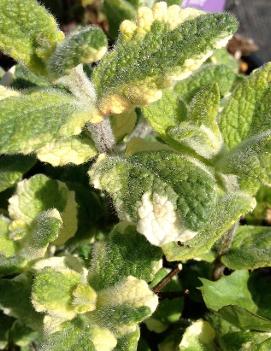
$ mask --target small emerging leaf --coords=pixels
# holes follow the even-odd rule
[[[91,63],[95,62],[99,60],[103,57],[107,50],[107,39],[104,33],[99,27],[89,26],[78,30],[72,33],[62,42],[58,45],[55,51],[51,57],[48,63],[48,67],[49,71],[52,75],[56,77],[60,77],[70,73],[71,69],[77,66],[82,63]]]

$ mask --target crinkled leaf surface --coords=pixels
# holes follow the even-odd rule
[[[230,193],[218,199],[217,204],[214,209],[209,218],[212,218],[204,229],[193,239],[181,246],[176,243],[171,243],[163,245],[163,249],[168,261],[184,261],[195,258],[205,257],[211,257],[209,251],[218,239],[230,229],[239,219],[241,215],[250,211],[255,205],[255,200],[251,197],[241,192],[237,192],[233,193]]]
[[[238,176],[241,189],[254,195],[259,189],[261,184],[267,185],[271,184],[270,150],[271,148],[271,131],[267,131],[251,137],[240,144],[235,148],[223,156],[218,162],[217,167],[226,173],[234,174]]]
[[[211,14],[203,15],[198,10],[182,9],[176,5],[169,6],[164,2],[159,2],[154,5],[152,9],[145,7],[140,8],[137,15],[136,22],[124,21],[119,29],[121,33],[115,48],[101,62],[94,72],[93,81],[97,92],[99,108],[104,115],[111,113],[120,113],[133,107],[145,105],[160,99],[162,95],[161,89],[171,86],[174,82],[185,78],[198,68],[212,54],[212,50],[223,45],[236,29],[236,20],[228,14]]]
[[[90,283],[97,291],[115,284],[123,278],[131,275],[137,278],[146,280],[147,282],[151,281],[161,264],[162,252],[159,248],[152,246],[145,238],[145,237],[136,232],[135,227],[122,223],[115,227],[109,236],[106,240],[95,243],[92,253],[92,257],[89,269],[88,279]]]
[[[0,158],[0,191],[3,191],[12,186],[16,184],[22,178],[23,174],[30,170],[35,163],[35,158],[26,156],[12,155],[2,155]]]
[[[238,228],[231,246],[228,252],[223,256],[222,260],[224,264],[228,267],[232,269],[256,269],[262,267],[269,267],[271,264],[270,258],[271,256],[271,231],[269,227],[253,226],[242,226]]]
[[[58,42],[59,42],[63,39],[64,35],[58,28],[54,18],[48,13],[44,7],[40,6],[36,0],[1,0],[0,7],[0,19],[1,23],[0,36],[0,47],[2,51],[16,60],[23,63],[32,70],[41,73],[45,73],[45,63],[54,50]]]
[[[207,64],[202,66],[199,70],[195,71],[191,76],[177,83],[174,88],[175,93],[179,96],[186,102],[190,102],[199,89],[205,86],[211,85],[216,83],[218,85],[221,96],[224,96],[230,92],[236,80],[236,76],[232,70],[228,67],[224,65],[219,65]]]
[[[184,242],[193,238],[208,222],[217,200],[218,188],[212,174],[202,163],[169,151],[159,151],[157,152],[143,152],[124,159],[117,157],[107,157],[103,155],[98,160],[89,173],[91,180],[95,187],[108,192],[112,197],[120,219],[132,222],[137,224],[137,230],[144,235],[153,244],[159,246],[166,243],[179,240]]]
[[[27,154],[36,150],[57,139],[74,135],[80,134],[85,123],[90,119],[90,114],[81,111],[86,111],[86,107],[82,107],[75,99],[68,95],[56,90],[48,90],[50,91],[36,92],[28,95],[24,95],[17,97],[11,97],[0,101],[0,127],[1,133],[0,152],[8,154],[22,153]]]
[[[73,270],[59,270],[48,267],[43,269],[36,275],[32,291],[32,302],[37,312],[45,312],[55,318],[63,319],[65,321],[74,318],[77,314],[81,312],[78,306],[82,307],[82,301],[80,302],[80,296],[85,298],[86,309],[82,312],[86,312],[95,309],[96,295],[95,291],[90,286],[81,284],[81,275],[77,272]]]
[[[49,72],[56,77],[60,77],[65,75],[69,73],[71,69],[82,63],[92,63],[99,60],[103,57],[107,50],[107,40],[106,36],[100,27],[89,26],[78,30],[72,33],[64,39],[64,41],[59,44],[50,59],[48,63]]]
[[[193,150],[198,154],[208,159],[214,157],[221,149],[223,142],[222,137],[217,124],[216,118],[218,113],[220,101],[220,94],[217,85],[211,85],[211,86],[200,89],[195,95],[188,109],[188,119],[167,130],[167,135],[177,143]]]
[[[253,74],[243,81],[236,87],[228,101],[220,116],[220,126],[225,143],[231,149],[233,148],[250,136],[256,135],[260,132],[266,131],[270,129],[270,97],[271,91],[270,87],[271,77],[271,64],[268,63],[263,67],[253,72]]]
[[[54,208],[59,211],[63,222],[63,226],[59,236],[55,243],[59,245],[63,244],[68,239],[75,234],[77,227],[77,205],[75,201],[75,196],[74,192],[68,190],[67,186],[63,183],[59,181],[53,180],[44,175],[38,174],[27,180],[24,180],[18,183],[16,193],[9,200],[9,213],[12,220],[13,220],[12,227],[15,232],[26,229],[31,226],[34,219],[42,212]]]
[[[117,343],[116,339],[112,333],[107,329],[100,328],[96,326],[92,326],[89,321],[87,317],[81,316],[73,320],[64,324],[63,329],[53,334],[49,335],[44,342],[41,348],[42,351],[111,351],[113,350]]]
[[[98,292],[96,310],[92,311],[89,315],[90,320],[103,328],[107,328],[113,332],[118,338],[136,331],[137,325],[139,323],[150,316],[155,310],[158,304],[158,298],[150,289],[145,281],[129,276],[124,278],[119,282],[113,286],[104,289]]]
[[[142,109],[145,118],[147,119],[151,126],[156,132],[165,137],[166,136],[166,132],[169,127],[174,127],[187,117],[187,107],[178,94],[175,93],[173,89],[164,91],[161,99],[147,106]]]

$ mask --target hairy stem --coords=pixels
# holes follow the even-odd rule
[[[99,152],[103,153],[107,153],[111,151],[113,148],[115,144],[115,140],[111,126],[109,118],[103,118],[105,119],[101,122],[97,124],[88,123],[87,128],[90,133],[93,140]]]

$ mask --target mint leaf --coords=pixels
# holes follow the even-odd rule
[[[73,320],[64,324],[63,329],[48,336],[42,346],[42,351],[70,351],[74,350],[83,351],[112,351],[116,345],[117,342],[114,336],[109,330],[90,325],[88,318],[84,316],[80,316]]]
[[[43,74],[46,73],[45,63],[55,49],[58,42],[63,41],[64,34],[58,28],[54,18],[46,11],[44,7],[40,6],[36,0],[27,0],[23,1],[17,0],[2,0],[0,6],[0,19],[1,23],[0,38],[0,48],[3,52],[12,57],[16,60],[22,63],[35,72]]]
[[[262,267],[270,267],[270,251],[271,233],[269,227],[253,226],[241,226],[237,231],[231,246],[228,252],[223,256],[222,260],[224,264],[228,267],[232,269],[256,269]]]
[[[211,220],[204,229],[202,229],[196,237],[183,245],[179,245],[176,243],[171,243],[163,245],[163,249],[168,261],[186,261],[195,258],[195,259],[199,258],[210,261],[214,260],[214,255],[210,251],[215,242],[233,226],[239,219],[241,215],[250,211],[255,205],[255,200],[244,193],[240,192],[233,193],[230,193],[217,199],[217,204],[210,215]]]
[[[48,67],[49,71],[52,75],[56,77],[60,77],[65,75],[69,73],[71,69],[77,66],[82,63],[92,63],[99,60],[103,57],[107,50],[107,39],[104,33],[99,27],[89,26],[73,32],[62,41],[57,47],[55,51],[51,56],[48,63]]]
[[[24,232],[31,228],[33,221],[41,212],[55,208],[60,212],[60,220],[64,222],[58,238],[55,242],[55,244],[60,245],[75,234],[77,227],[77,205],[75,201],[75,196],[74,192],[69,191],[66,185],[59,181],[53,180],[43,175],[36,175],[27,180],[24,180],[18,183],[16,193],[9,200],[9,212],[10,216],[13,221],[10,227],[10,230],[16,233]]]
[[[217,200],[218,189],[214,177],[207,167],[194,160],[169,151],[159,151],[155,152],[144,152],[122,159],[118,157],[107,157],[102,155],[89,173],[91,180],[95,187],[108,192],[113,199],[116,209],[121,220],[125,220],[136,224],[138,232],[144,235],[154,245],[160,246],[166,243],[179,240],[183,242],[190,240],[207,224]]]
[[[219,90],[217,84],[209,87],[204,87],[196,93],[188,109],[188,114],[189,118],[185,121],[167,130],[167,135],[175,141],[176,143],[194,150],[198,154],[208,159],[214,157],[221,149],[223,142],[222,137],[217,124],[216,118],[219,110],[220,98]]]
[[[221,95],[223,97],[230,92],[235,84],[237,78],[235,73],[232,70],[232,69],[225,65],[215,65],[210,63],[204,65],[197,71],[193,72],[191,76],[177,83],[174,89],[175,93],[183,99],[187,103],[191,102],[192,99],[195,95],[202,87],[217,84]]]
[[[268,114],[266,110],[269,106],[271,74],[270,75],[271,65],[267,63],[265,66],[257,70],[249,77],[242,82],[237,86],[228,100],[220,116],[220,127],[226,145],[231,149],[235,147],[247,138],[261,132],[267,131],[270,127],[269,118]]]
[[[11,187],[21,180],[23,174],[27,172],[34,166],[35,162],[35,158],[29,156],[9,155],[2,155],[0,158],[0,192],[5,190]]]
[[[158,101],[151,104],[147,106],[142,109],[144,116],[150,124],[153,129],[158,133],[165,139],[166,137],[166,132],[169,127],[174,127],[182,121],[187,117],[187,107],[178,94],[175,93],[174,90],[166,90],[163,94],[162,98]]]
[[[271,132],[267,131],[247,139],[232,150],[219,159],[216,166],[220,170],[225,173],[234,174],[238,176],[241,189],[253,195],[257,192],[261,184],[269,185],[271,181],[270,158],[270,150],[271,146],[270,142],[271,138]]]
[[[123,278],[131,275],[137,278],[146,280],[147,282],[152,280],[156,272],[160,267],[161,263],[162,253],[160,249],[151,245],[143,236],[136,232],[135,228],[132,226],[124,223],[120,223],[113,229],[108,238],[102,241],[95,243],[92,253],[92,257],[89,269],[88,280],[97,291],[115,284]]]
[[[0,152],[8,154],[22,153],[26,154],[31,153],[51,142],[55,141],[55,139],[76,135],[80,133],[85,124],[90,118],[88,114],[81,111],[86,111],[86,107],[82,107],[75,99],[68,95],[56,90],[37,92],[17,97],[11,97],[0,101],[0,125],[1,133]],[[43,117],[46,113],[46,118]]]
[[[203,13],[190,9],[181,9],[174,5],[167,8],[166,2],[159,2],[153,6],[152,10],[146,7],[141,7],[138,11],[136,22],[124,21],[119,29],[121,33],[116,46],[100,63],[93,73],[93,82],[96,88],[98,99],[98,107],[105,116],[111,113],[121,113],[129,109],[133,106],[143,106],[160,99],[162,95],[162,89],[173,85],[175,81],[183,79],[190,75],[194,70],[198,69],[201,65],[212,53],[215,48],[221,47],[236,29],[236,20],[228,14],[201,15]]]

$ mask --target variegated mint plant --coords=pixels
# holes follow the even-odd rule
[[[104,0],[99,6],[109,26],[107,33],[95,25],[80,26],[65,36],[53,16],[36,0],[0,0],[0,51],[17,62],[10,70],[1,74],[0,97],[0,350],[43,351],[206,351],[271,350],[270,276],[271,232],[269,227],[271,206],[271,64],[267,64],[247,77],[238,74],[238,64],[224,49],[238,27],[237,20],[229,13],[209,14],[190,8],[182,9],[180,1]],[[92,0],[82,5],[92,6]]]

